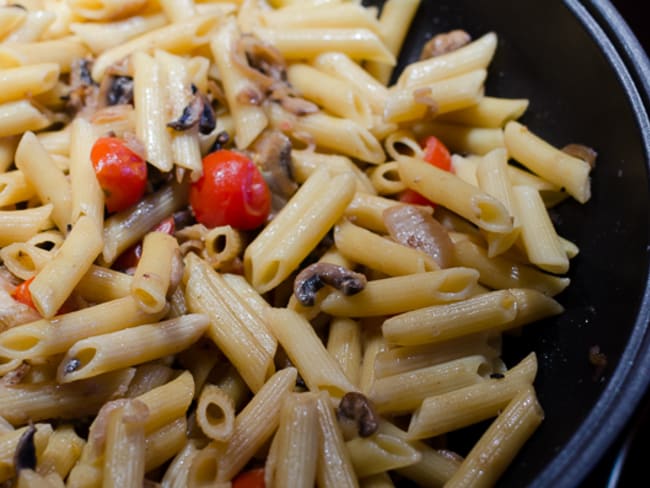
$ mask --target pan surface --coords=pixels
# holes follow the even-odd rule
[[[521,122],[558,147],[575,141],[590,146],[598,151],[597,167],[592,174],[592,198],[585,206],[569,200],[554,208],[552,217],[560,235],[578,244],[581,253],[571,261],[571,286],[556,299],[566,307],[564,315],[526,327],[521,335],[508,337],[503,349],[509,367],[529,352],[535,351],[541,364],[535,384],[546,419],[499,482],[499,486],[577,486],[590,472],[631,417],[645,391],[650,377],[649,298],[648,289],[649,213],[648,170],[650,127],[647,111],[650,67],[643,51],[615,9],[608,1],[540,0],[423,0],[400,56],[400,66],[417,59],[423,43],[437,33],[461,27],[475,38],[491,30],[499,34],[499,47],[489,71],[486,93],[494,96],[528,98],[531,104]],[[607,367],[599,374],[589,360],[589,350],[597,345],[607,358]],[[452,447],[467,448],[463,435],[451,440]],[[483,424],[469,431],[467,437],[478,435]],[[381,5],[381,1],[364,1],[368,4]]]

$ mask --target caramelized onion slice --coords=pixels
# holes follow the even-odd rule
[[[383,219],[391,237],[400,243],[424,252],[432,257],[442,269],[453,265],[453,245],[445,227],[426,212],[414,205],[397,205],[384,210]]]

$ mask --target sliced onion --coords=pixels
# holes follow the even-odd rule
[[[426,253],[432,257],[442,269],[453,265],[453,245],[445,227],[430,215],[418,207],[411,205],[397,205],[384,210],[383,219],[391,237],[398,242]]]

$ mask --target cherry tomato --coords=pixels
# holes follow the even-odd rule
[[[109,212],[118,212],[127,208],[138,202],[144,194],[147,180],[147,166],[146,161],[128,147],[122,139],[115,137],[100,137],[94,144],[91,151],[91,160],[101,187],[104,192],[106,207]]]
[[[231,488],[265,488],[264,468],[255,468],[243,472],[238,475],[233,479]]]
[[[421,144],[424,150],[423,160],[437,167],[446,171],[451,171],[451,156],[449,151],[443,143],[434,136],[428,136]],[[435,204],[414,190],[407,189],[398,196],[401,202],[418,205],[424,205],[433,206]]]
[[[190,205],[197,221],[210,228],[223,225],[230,225],[238,229],[247,230],[253,229],[263,224],[266,220],[270,211],[271,199],[270,191],[261,173],[252,161],[243,154],[230,150],[220,149],[205,156],[203,160],[203,176],[191,185],[189,197]]]
[[[119,256],[112,265],[113,269],[124,271],[136,267],[140,259],[142,252],[142,240],[127,249],[121,254]],[[150,231],[156,231],[163,232],[173,236],[175,232],[175,222],[173,216],[171,216],[164,219]]]

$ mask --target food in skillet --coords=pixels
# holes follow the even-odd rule
[[[206,486],[352,486],[408,479],[423,486],[492,486],[544,417],[533,388],[538,363],[533,351],[516,365],[501,361],[500,334],[563,311],[555,297],[569,284],[569,262],[579,248],[557,234],[546,209],[568,198],[587,202],[593,151],[579,144],[560,151],[516,121],[526,111],[528,100],[489,97],[483,88],[497,43],[496,34],[441,33],[426,43],[421,60],[411,64],[387,87],[399,49],[419,2],[389,0],[380,12],[353,2],[244,1],[240,2],[38,0],[0,7],[0,409],[0,482],[23,486]],[[451,453],[443,447],[447,433],[493,418],[470,452]]]

